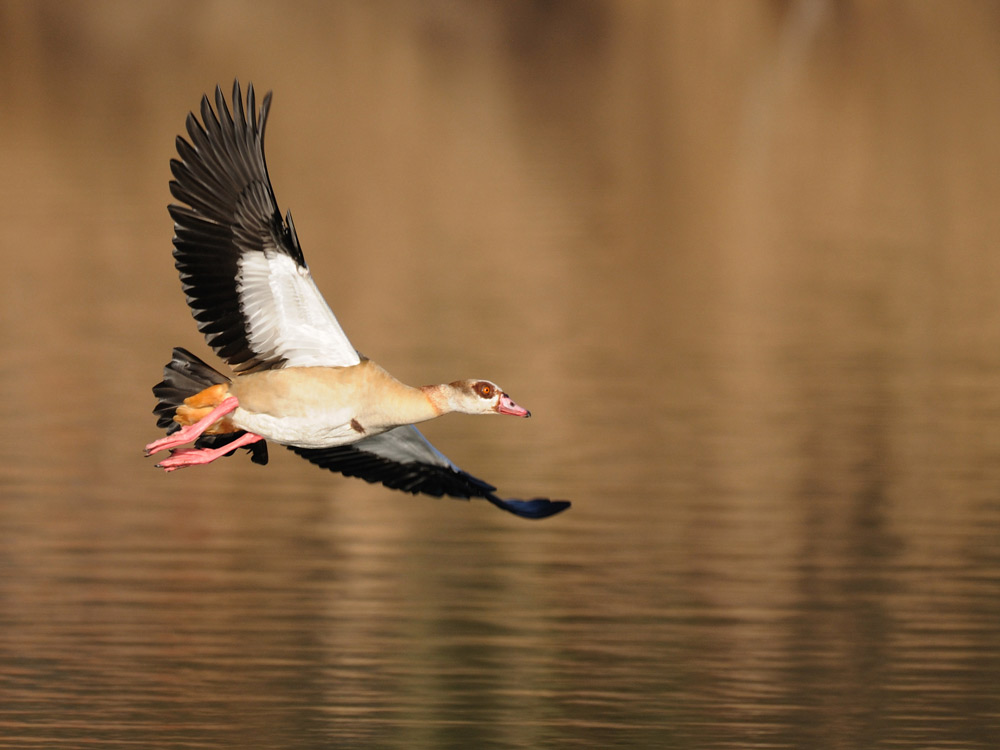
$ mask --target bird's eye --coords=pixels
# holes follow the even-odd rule
[[[476,384],[475,389],[479,396],[485,399],[491,398],[494,394],[494,389],[491,384],[484,382],[480,382]]]

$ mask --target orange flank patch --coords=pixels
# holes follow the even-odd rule
[[[227,383],[213,385],[185,399],[183,404],[176,409],[173,421],[185,426],[194,424],[206,416],[215,408],[229,395]],[[238,430],[227,415],[210,426],[204,433],[210,435],[225,434],[234,432]]]
[[[206,407],[213,408],[219,405],[225,398],[228,394],[228,384],[224,383],[220,383],[209,387],[185,399],[184,404],[190,407],[199,408]]]

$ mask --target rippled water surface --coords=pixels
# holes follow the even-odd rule
[[[971,2],[883,3],[494,3],[433,1],[428,3],[0,3],[0,345],[0,747],[747,748],[990,748],[1000,733],[1000,41],[994,5]],[[174,137],[203,91],[236,75],[276,94],[267,133],[270,172],[281,208],[291,208],[314,275],[356,346],[411,384],[489,376],[534,412],[531,421],[447,417],[425,431],[457,464],[515,496],[570,497],[573,509],[543,522],[522,522],[483,503],[417,498],[326,473],[275,446],[267,468],[238,457],[164,476],[140,452],[156,434],[150,389],[174,345],[211,357],[189,316],[171,260],[168,179]]]

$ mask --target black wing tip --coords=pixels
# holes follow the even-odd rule
[[[256,91],[252,81],[248,81],[244,94],[238,77],[234,77],[232,87],[230,100],[226,98],[221,84],[217,84],[215,90],[215,99],[216,109],[229,109],[229,102],[231,101],[233,115],[239,111],[244,113],[243,118],[248,127],[257,129],[262,137],[273,92],[268,90],[262,98],[260,109],[256,107]],[[208,99],[207,93],[203,98]]]
[[[540,519],[555,515],[570,507],[570,501],[539,498],[528,500],[498,498],[494,486],[449,464],[445,465],[416,461],[397,461],[379,455],[361,446],[362,442],[323,449],[309,449],[288,445],[289,449],[319,467],[351,477],[359,477],[370,483],[380,483],[391,489],[437,497],[446,496],[466,500],[482,498],[499,508],[522,518]],[[365,440],[379,440],[378,436]]]
[[[536,498],[531,500],[507,499],[502,499],[490,494],[484,498],[497,507],[519,517],[536,520],[551,517],[571,507],[571,502],[563,500],[550,500],[546,498]]]
[[[269,91],[258,111],[257,96],[252,83],[247,83],[245,105],[239,78],[233,78],[231,106],[220,83],[201,97],[200,106],[185,117],[186,139],[182,133],[174,139],[178,155],[169,162],[173,177],[168,186],[174,201],[167,206],[174,223],[173,254],[187,299],[202,333],[213,350],[237,371],[278,365],[283,360],[266,354],[259,357],[247,339],[246,321],[239,316],[238,261],[242,253],[259,251],[254,236],[276,241],[280,249],[304,266],[302,248],[287,238],[268,178],[263,145],[263,134],[270,97]],[[247,246],[245,233],[253,235]]]

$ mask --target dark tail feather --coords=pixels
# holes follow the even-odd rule
[[[168,434],[180,429],[181,425],[173,421],[175,410],[187,398],[213,385],[228,382],[228,378],[185,349],[176,347],[172,353],[172,359],[164,368],[163,380],[153,387],[153,393],[158,401],[152,412],[157,416],[157,427],[168,430]]]
[[[185,349],[179,347],[173,349],[171,361],[164,367],[163,380],[152,388],[157,403],[152,412],[157,416],[157,427],[167,430],[168,434],[180,429],[180,424],[173,421],[176,408],[183,403],[184,399],[216,384],[230,382],[228,378]],[[195,446],[199,448],[215,448],[223,446],[239,437],[243,431],[229,434],[209,436],[204,435],[196,441]],[[253,463],[266,464],[268,459],[266,444],[263,440],[248,447]]]

